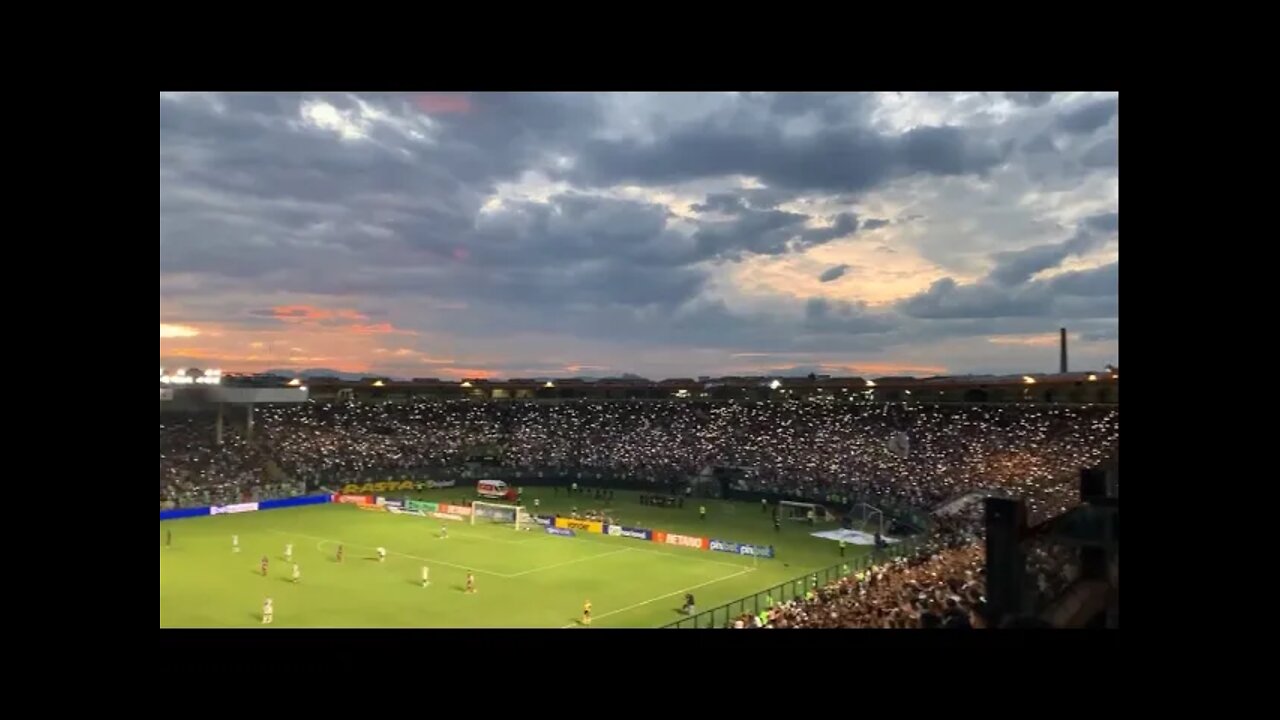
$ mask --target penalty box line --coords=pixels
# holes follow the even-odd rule
[[[593,621],[632,610],[670,597],[680,595],[707,586],[734,578],[752,572],[754,568],[745,569],[722,577],[662,595],[622,608],[592,617]],[[578,622],[561,626],[561,629],[575,628],[580,626]]]

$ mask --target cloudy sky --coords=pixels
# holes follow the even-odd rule
[[[247,94],[167,92],[160,96],[160,364],[244,370],[322,368],[410,377],[643,375],[651,378],[812,370],[841,375],[1043,372],[1057,369],[1056,329],[1070,328],[1073,369],[1097,369],[1118,359],[1118,96],[1114,93],[993,93]]]

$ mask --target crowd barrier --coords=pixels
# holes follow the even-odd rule
[[[693,629],[726,628],[733,620],[746,614],[757,615],[778,603],[803,599],[809,591],[816,591],[837,580],[866,571],[873,566],[914,552],[922,543],[917,539],[910,539],[889,547],[828,567],[807,573],[791,580],[663,626],[674,629]]]
[[[260,501],[258,504],[260,510],[265,510],[308,505],[329,503],[332,499],[327,495],[316,495]]]
[[[256,502],[231,504],[231,505],[173,509],[160,511],[160,520],[169,520],[214,515],[232,514],[327,503],[331,502],[333,498],[327,494],[267,500]]]

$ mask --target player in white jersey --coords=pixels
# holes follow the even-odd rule
[[[448,537],[447,526],[442,525],[441,530],[440,539],[447,539]]]
[[[239,542],[238,535],[232,535],[232,550],[237,553],[240,552]]]
[[[377,547],[377,553],[379,562],[384,562],[387,554],[387,551],[382,547]]]
[[[273,619],[273,600],[269,597],[265,599],[262,612],[262,624],[271,624]]]
[[[292,561],[293,546],[290,542],[290,544],[286,544],[284,552],[284,557],[286,561]]]
[[[422,587],[427,588],[429,585],[429,568],[424,565],[421,570],[421,577]]]
[[[292,582],[297,583],[300,581],[300,569],[298,564],[294,563],[292,567]]]

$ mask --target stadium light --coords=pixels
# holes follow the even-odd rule
[[[301,385],[301,380],[298,378],[294,378],[289,381],[288,384],[290,386],[296,387]]]
[[[866,387],[872,388],[876,387],[876,383],[872,380],[866,380],[865,383]]]
[[[472,387],[472,383],[464,380],[461,384],[461,387],[465,388],[469,388]]]
[[[544,386],[546,388],[554,388],[555,386],[553,382],[551,381],[547,381]]]
[[[384,387],[385,383],[381,380],[377,380],[373,383],[373,387]]]
[[[1098,376],[1095,374],[1092,374],[1088,375],[1087,380],[1091,382],[1095,382],[1098,380]]]
[[[1024,376],[1022,381],[1026,384],[1036,384],[1036,379],[1030,376]]]
[[[781,381],[775,378],[768,386],[773,390],[777,390],[782,387]]]

